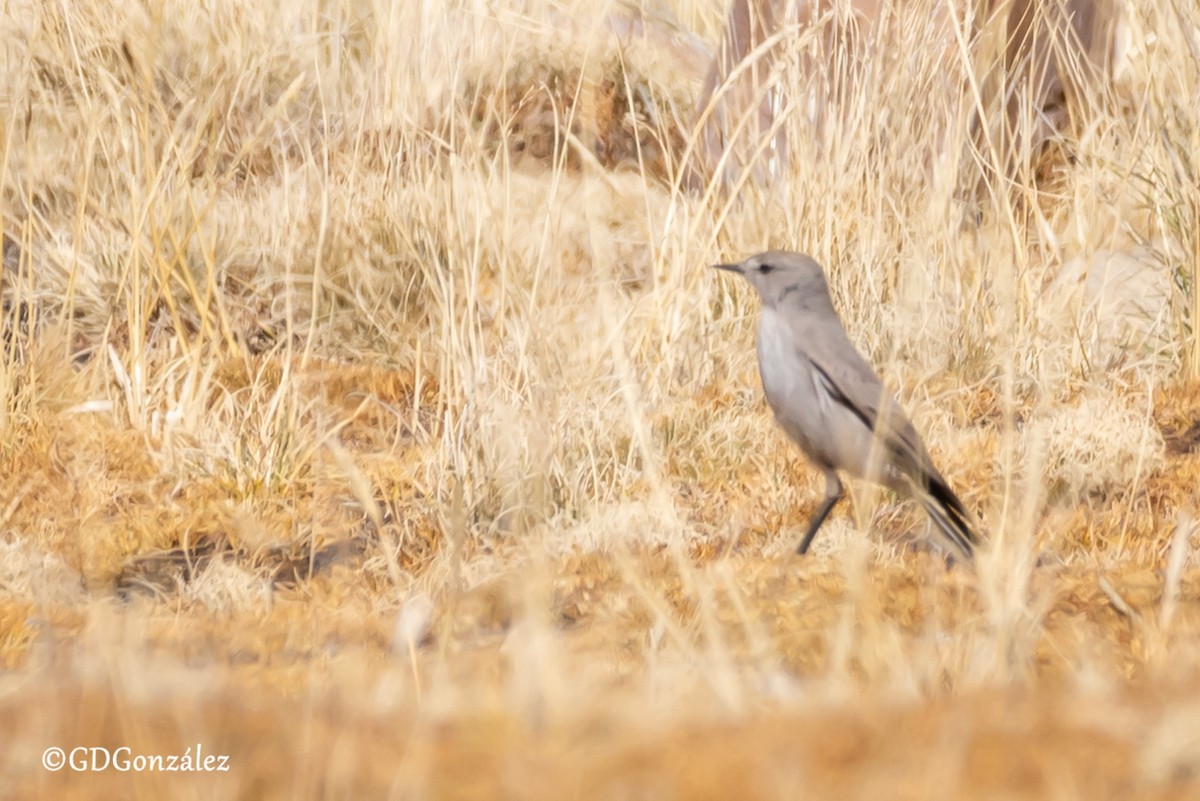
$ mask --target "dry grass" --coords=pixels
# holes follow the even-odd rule
[[[627,6],[529,0],[507,4],[360,2],[10,2],[0,20],[0,220],[5,240],[0,394],[0,797],[1177,798],[1200,792],[1200,585],[1193,518],[1200,479],[1200,189],[1200,17],[1185,4],[1138,0],[1129,10],[1117,76],[1085,120],[1016,185],[971,193],[990,158],[967,148],[971,101],[953,90],[967,67],[923,54],[917,14],[901,14],[894,44],[860,65],[860,92],[841,101],[837,136],[793,118],[795,170],[768,191],[748,185],[732,200],[675,190],[706,44],[716,41],[723,11],[715,0],[663,3],[636,17]],[[951,568],[920,546],[924,522],[910,506],[864,487],[834,515],[809,559],[789,554],[819,495],[816,478],[773,426],[759,394],[752,343],[753,298],[703,266],[771,246],[807,250],[824,262],[849,331],[910,408],[936,459],[991,534],[977,569]],[[46,746],[128,746],[139,754],[177,753],[194,744],[231,758],[227,774],[49,773],[39,763]]]

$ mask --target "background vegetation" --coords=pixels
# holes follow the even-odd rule
[[[889,32],[852,64],[859,80],[824,122],[802,112],[829,74],[791,72],[793,170],[730,197],[677,189],[694,99],[724,18],[718,0],[628,4],[541,0],[387,3],[374,0],[6,2],[0,9],[0,219],[5,239],[0,399],[0,796],[532,798],[1178,798],[1200,790],[1200,582],[1194,514],[1200,466],[1200,287],[1200,13],[1170,0],[1137,0],[1124,9],[1117,64],[1072,126],[1008,182],[981,178],[998,156],[971,149],[970,49],[930,47],[927,2],[906,3]],[[863,486],[833,515],[808,559],[790,553],[820,495],[819,479],[770,421],[755,374],[752,293],[704,268],[772,246],[808,251],[824,263],[847,329],[908,407],[944,473],[984,522],[992,544],[972,571],[926,550],[919,510]],[[130,746],[136,754],[179,753],[196,743],[231,760],[223,775],[48,773],[39,762],[46,746]]]

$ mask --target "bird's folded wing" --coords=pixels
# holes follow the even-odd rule
[[[831,397],[850,411],[886,445],[890,451],[911,461],[913,467],[936,474],[925,449],[911,422],[869,365],[846,338],[839,344],[835,338],[827,338],[816,347],[807,348],[805,353]]]

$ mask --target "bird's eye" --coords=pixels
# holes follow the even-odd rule
[[[759,264],[759,272],[762,274],[767,274],[775,269],[772,265],[765,263]]]

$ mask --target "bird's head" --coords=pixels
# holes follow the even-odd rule
[[[764,303],[772,305],[780,301],[785,295],[798,292],[802,300],[816,296],[828,298],[828,288],[822,268],[816,261],[807,255],[785,251],[769,251],[754,255],[739,263],[733,264],[716,264],[713,268],[740,274],[754,286]]]

